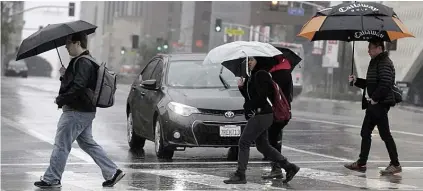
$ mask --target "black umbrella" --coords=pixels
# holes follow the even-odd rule
[[[305,24],[298,35],[312,41],[321,40],[328,40],[353,41],[353,56],[355,41],[367,41],[374,38],[389,42],[401,38],[410,37],[414,37],[399,19],[393,9],[379,3],[369,2],[355,2],[351,3],[345,3],[319,11],[314,17]],[[353,74],[354,59],[352,59],[351,74]]]
[[[97,27],[85,21],[79,20],[78,21],[68,22],[67,23],[51,24],[36,32],[25,39],[23,41],[19,48],[16,58],[18,60],[37,55],[39,54],[56,48],[57,52],[59,53],[57,48],[66,44],[66,39],[69,35],[81,32],[85,33],[88,35],[94,33]],[[61,60],[59,55],[59,59]]]
[[[386,6],[378,3],[366,2],[360,3],[345,3],[319,11],[313,18],[304,25],[301,31],[298,35],[306,38],[312,41],[321,40],[359,41],[367,41],[373,38],[378,38],[389,42],[401,38],[413,36],[406,28],[395,13],[392,8]]]
[[[295,52],[294,53],[291,49],[283,47],[280,45],[272,45],[274,46],[283,53],[282,56],[288,60],[290,62],[291,66],[291,72],[302,60],[301,56],[300,58]]]

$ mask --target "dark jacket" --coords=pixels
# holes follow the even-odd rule
[[[392,89],[395,79],[395,70],[392,62],[389,57],[387,52],[383,52],[371,60],[367,72],[366,79],[358,78],[357,79],[354,85],[360,88],[365,89],[372,100],[379,103],[384,105],[391,106],[395,105],[395,101]],[[365,97],[365,94],[363,94],[362,105],[363,109],[366,109],[368,102]]]
[[[267,100],[268,97],[272,103],[273,102],[274,90],[271,77],[268,72],[268,68],[260,68],[258,64],[252,72],[250,77],[245,79],[244,86],[239,88],[241,93],[245,99],[244,108],[247,119],[248,119],[247,115],[250,114],[255,113],[256,115],[273,113],[273,110]]]
[[[82,112],[96,112],[96,107],[92,103],[86,92],[86,87],[94,91],[96,86],[97,72],[98,67],[96,64],[85,58],[80,58],[75,64],[74,62],[77,57],[70,60],[70,62],[67,68],[63,77],[61,77],[61,84],[58,97],[56,99],[56,103],[60,109],[65,105],[69,107],[74,110]],[[89,55],[88,50],[80,55]],[[75,71],[73,70],[75,67]]]
[[[291,71],[283,69],[284,70],[278,70],[271,73],[272,74],[272,78],[278,85],[281,89],[290,106],[293,99],[293,84]]]

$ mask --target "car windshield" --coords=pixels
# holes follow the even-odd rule
[[[167,84],[172,87],[183,88],[224,88],[223,84],[219,77],[220,71],[222,67],[221,65],[203,65],[203,61],[171,61],[168,71],[167,78]],[[223,67],[222,77],[231,88],[237,87],[237,79],[234,74],[227,69]]]

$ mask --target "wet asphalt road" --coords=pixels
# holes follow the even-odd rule
[[[302,190],[387,190],[391,189],[404,190],[423,190],[423,127],[423,112],[412,111],[408,108],[393,108],[390,112],[392,131],[396,141],[404,173],[393,176],[380,176],[378,171],[389,163],[389,158],[383,143],[375,130],[367,173],[350,172],[342,166],[346,162],[354,160],[358,157],[360,142],[360,127],[364,113],[357,103],[344,103],[304,98],[297,99],[293,105],[294,118],[284,132],[283,153],[291,161],[303,167],[297,176],[287,185],[282,184],[281,180],[261,180],[260,175],[270,170],[268,163],[261,160],[262,156],[255,148],[251,148],[251,161],[247,175],[248,185],[227,185],[222,182],[236,167],[236,163],[226,161],[226,148],[194,148],[176,152],[172,161],[164,161],[156,159],[153,142],[147,142],[144,151],[130,152],[126,140],[126,128],[125,105],[129,89],[129,85],[119,85],[116,96],[116,105],[108,109],[99,109],[94,124],[93,133],[96,140],[107,152],[112,159],[126,172],[126,176],[113,188],[103,189],[106,190],[283,190],[287,189]],[[41,78],[1,78],[1,190],[37,190],[32,183],[38,180],[48,165],[57,123],[61,112],[53,102],[57,93],[59,82],[53,79]],[[62,190],[103,190],[101,184],[103,180],[99,169],[87,155],[75,143],[68,159],[68,164],[62,180]]]

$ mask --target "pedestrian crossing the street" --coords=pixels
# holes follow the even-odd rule
[[[281,179],[265,180],[261,180],[261,174],[270,171],[269,167],[258,166],[250,167],[247,173],[247,184],[242,184],[236,185],[226,184],[222,183],[235,168],[233,167],[224,167],[220,166],[203,168],[173,168],[170,166],[160,166],[145,168],[140,166],[133,168],[123,168],[126,175],[115,187],[107,190],[287,190],[291,189],[300,190],[359,190],[363,189],[370,190],[423,190],[423,184],[418,181],[415,175],[423,173],[423,167],[404,167],[401,174],[389,176],[379,176],[378,172],[382,167],[373,169],[364,174],[352,172],[341,168],[330,167],[326,169],[316,168],[302,168],[294,179],[288,184],[283,184]],[[101,174],[95,165],[88,168],[73,168],[64,172],[62,180],[62,190],[103,190],[101,184],[103,181]],[[45,171],[31,171],[25,173],[32,182],[28,182],[25,184],[31,184],[42,176]],[[83,170],[90,172],[81,172]],[[414,177],[409,180],[408,177]]]

